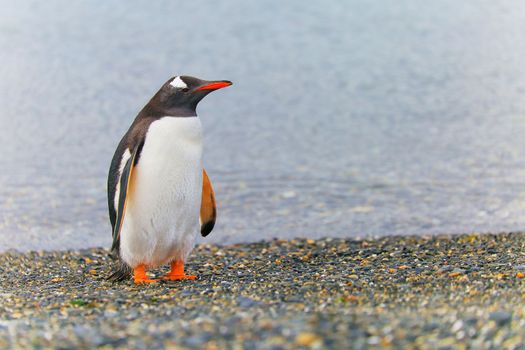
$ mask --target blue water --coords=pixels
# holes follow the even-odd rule
[[[110,228],[106,211],[105,177],[114,149],[138,111],[169,76],[184,74],[209,79],[229,79],[236,85],[208,96],[199,107],[205,135],[205,165],[215,185],[220,219],[208,242],[236,242],[283,237],[358,237],[383,235],[504,231],[525,229],[525,29],[525,2],[515,0],[503,3],[477,0],[427,2],[392,0],[377,1],[236,1],[162,2],[128,1],[124,4],[97,1],[36,1],[14,2],[2,0],[0,15],[0,129],[2,153],[0,167],[0,249],[60,249],[110,245]]]

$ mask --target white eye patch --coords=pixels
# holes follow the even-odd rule
[[[176,88],[187,88],[187,86],[185,82],[178,76],[169,84],[172,86]]]

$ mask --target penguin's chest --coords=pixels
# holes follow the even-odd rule
[[[202,189],[202,132],[199,117],[180,118],[166,117],[154,122],[149,127],[139,160],[133,171],[125,217],[122,230],[121,250],[124,260],[133,266],[142,263],[155,266],[166,263],[174,259],[184,260],[193,247],[195,237],[199,228],[199,217]]]

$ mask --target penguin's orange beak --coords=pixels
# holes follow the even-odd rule
[[[232,82],[228,81],[224,80],[226,81],[218,81],[210,82],[194,90],[194,92],[206,90],[217,90],[232,85]]]

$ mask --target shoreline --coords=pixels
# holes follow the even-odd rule
[[[232,247],[246,245],[279,242],[302,241],[300,240],[326,241],[335,240],[351,242],[372,241],[378,241],[387,238],[393,238],[397,237],[418,239],[445,238],[452,239],[458,236],[473,235],[477,236],[494,235],[523,234],[525,235],[525,231],[514,231],[499,231],[495,232],[483,231],[474,231],[467,233],[462,232],[452,233],[434,233],[430,232],[403,234],[369,234],[357,235],[349,237],[333,236],[325,236],[315,235],[315,237],[306,237],[302,236],[292,237],[277,237],[263,238],[256,240],[235,240],[222,243],[210,240],[210,236],[206,237],[198,237],[195,247],[202,246]],[[20,250],[15,248],[5,248],[0,251],[0,255],[12,253],[16,254],[45,253],[70,252],[79,252],[91,250],[110,250],[111,242],[106,243],[108,244],[85,247],[70,247],[62,249],[46,248],[29,248]],[[193,251],[188,258],[191,259]]]
[[[100,248],[79,250],[0,253],[0,348],[40,346],[44,347],[167,348],[174,349],[195,348],[216,349],[229,348],[248,349],[337,348],[352,344],[356,349],[381,346],[386,348],[425,347],[454,348],[458,346],[514,348],[525,341],[525,249],[525,233],[418,236],[391,236],[374,239],[342,239],[338,238],[279,240],[221,246],[206,244],[197,246],[187,262],[187,273],[199,275],[198,281],[163,282],[145,286],[135,286],[131,281],[113,284],[105,280],[111,263],[107,250]],[[167,271],[165,267],[154,271],[158,274]]]

